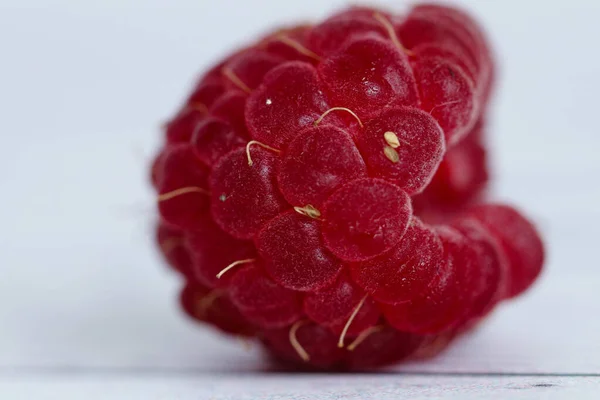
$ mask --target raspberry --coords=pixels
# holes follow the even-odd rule
[[[252,166],[249,165],[246,149],[237,149],[225,155],[213,169],[210,177],[211,203],[211,212],[214,219],[221,228],[232,236],[242,239],[248,239],[253,237],[263,224],[283,211],[288,207],[278,189],[276,181],[276,170],[279,163],[279,158],[271,152],[258,146],[254,146],[251,150],[248,146],[248,153],[252,153]]]
[[[165,131],[166,141],[173,143],[184,143],[189,141],[197,125],[202,122],[208,113],[208,109],[203,104],[199,105],[192,104],[183,108],[179,113],[179,114],[166,124]]]
[[[493,57],[484,33],[474,20],[462,11],[449,7],[437,5],[429,5],[425,4],[416,6],[413,10],[413,15],[421,15],[427,18],[433,18],[439,26],[444,26],[447,33],[453,32],[455,37],[460,41],[475,62],[476,69],[478,72],[476,81],[479,81],[484,101],[484,105],[489,98],[493,84],[494,72]]]
[[[256,50],[249,50],[239,54],[227,62],[223,68],[223,73],[227,79],[227,86],[232,89],[240,89],[245,92],[249,93],[260,85],[267,73],[282,62],[283,58],[268,53],[264,51]]]
[[[498,242],[477,220],[470,218],[464,218],[455,222],[453,227],[465,236],[470,243],[469,245],[477,252],[477,263],[478,267],[477,274],[481,276],[479,285],[473,289],[474,298],[472,307],[469,311],[471,319],[479,318],[486,315],[505,297],[506,293],[507,268],[508,268],[506,256]]]
[[[475,253],[468,245],[465,238],[458,232],[448,227],[441,227],[436,230],[444,247],[444,260],[428,290],[410,301],[394,305],[380,304],[383,312],[388,322],[398,330],[423,334],[435,334],[443,332],[457,325],[460,321],[471,301],[471,290],[476,276],[477,262]]]
[[[179,144],[167,149],[161,157],[160,176],[157,181],[159,194],[158,199],[158,207],[162,218],[168,223],[185,230],[193,230],[201,225],[203,216],[209,208],[210,202],[208,187],[208,176],[209,172],[194,156],[191,144]]]
[[[446,259],[454,267],[456,286],[459,290],[454,301],[459,303],[461,308],[463,308],[459,314],[463,317],[467,314],[477,293],[478,288],[482,286],[483,276],[480,272],[479,256],[477,250],[471,243],[467,237],[457,230],[447,226],[437,226],[435,230],[442,242]],[[453,320],[452,313],[459,310],[448,311],[448,314],[443,317]],[[448,322],[449,326],[454,324]]]
[[[332,126],[319,126],[306,131],[291,142],[281,157],[281,165],[278,175],[278,184],[283,195],[290,204],[320,206],[336,188],[346,182],[367,176],[367,170],[364,162],[350,135],[343,130]],[[304,171],[300,175],[298,171]]]
[[[278,359],[296,365],[302,365],[309,361],[311,366],[319,368],[325,368],[330,369],[338,367],[344,356],[344,351],[337,346],[337,337],[325,327],[313,323],[300,321],[291,327],[275,330],[266,330],[263,334],[262,340],[265,344]]]
[[[304,311],[309,318],[318,323],[329,328],[338,335],[342,333],[349,335],[357,335],[376,324],[380,318],[380,313],[374,301],[366,296],[361,289],[357,287],[347,275],[343,273],[334,284],[320,291],[307,294],[304,300]]]
[[[442,158],[445,148],[442,130],[433,118],[428,114],[416,108],[391,108],[379,114],[367,124],[364,131],[357,139],[357,144],[366,161],[368,167],[374,176],[393,182],[411,195],[418,193],[424,189],[432,177]]]
[[[207,110],[212,107],[215,100],[225,92],[225,86],[224,82],[221,78],[221,73],[224,63],[221,63],[206,73],[202,79],[198,82],[187,100],[186,105],[196,106],[202,109]]]
[[[246,99],[246,95],[242,93],[232,90],[233,91],[227,92],[216,100],[213,106],[209,111],[210,115],[228,122],[232,128],[242,136],[247,137],[247,132],[244,114]]]
[[[476,44],[471,42],[471,38],[460,34],[465,33],[461,26],[456,27],[433,12],[429,10],[422,9],[420,10],[414,10],[409,16],[404,23],[397,28],[397,32],[400,39],[405,46],[413,51],[423,47],[422,46],[434,44],[437,48],[444,48],[456,55],[459,60],[469,66],[468,70],[474,83],[477,82],[480,67],[478,58],[480,50],[476,48]]]
[[[198,284],[188,284],[182,290],[180,300],[183,309],[192,319],[207,322],[226,333],[244,336],[254,336],[255,329],[239,312],[224,292],[220,291],[211,291]]]
[[[491,52],[486,43],[485,35],[473,20],[467,15],[456,9],[437,5],[418,5],[412,11],[406,21],[401,25],[398,33],[405,45],[413,50],[421,44],[447,45],[449,49],[454,49],[455,54],[464,55],[474,69],[473,82],[481,83],[480,87],[485,92],[490,85],[493,65]]]
[[[542,243],[534,227],[511,207],[479,203],[488,180],[483,133],[486,107],[493,83],[493,58],[480,28],[467,15],[446,6],[419,5],[401,17],[376,9],[357,7],[342,11],[313,26],[296,26],[280,29],[226,57],[201,77],[180,109],[165,127],[164,144],[150,168],[152,184],[157,193],[159,217],[155,237],[165,261],[186,280],[181,295],[181,307],[191,318],[230,334],[259,339],[272,356],[296,367],[330,369],[361,369],[438,353],[457,336],[481,320],[502,301],[519,294],[531,285],[540,272],[544,256]]]
[[[298,293],[280,286],[267,276],[262,269],[254,265],[250,265],[235,273],[230,285],[230,294],[232,302],[239,308],[250,321],[261,327],[270,328],[276,328],[288,326],[300,318],[301,314],[301,298]]]
[[[326,20],[309,31],[307,42],[308,46],[318,53],[327,56],[334,54],[344,47],[356,37],[362,36],[366,34],[374,34],[386,39],[386,32],[384,26],[377,20],[373,16],[373,10],[366,10],[366,12],[356,12],[356,10],[351,10],[333,16]]]
[[[274,147],[281,148],[302,132],[303,128],[309,127],[325,112],[330,108],[326,98],[315,68],[309,64],[301,62],[287,62],[272,70],[266,75],[262,85],[248,97],[246,109],[246,119],[251,136],[256,140]]]
[[[286,288],[302,291],[313,291],[324,287],[335,280],[342,268],[342,262],[334,257],[323,245],[318,222],[293,211],[289,211],[280,215],[268,222],[262,230],[257,234],[256,243],[259,252],[265,262],[265,268],[275,281]]]
[[[424,57],[423,59],[416,61],[414,65],[423,109],[432,115],[439,123],[444,130],[448,142],[453,144],[459,141],[473,125],[476,119],[479,105],[476,100],[474,87],[466,75],[459,66],[443,59],[435,57]]]
[[[485,186],[489,178],[487,167],[487,155],[482,142],[478,135],[482,128],[480,122],[473,129],[459,144],[451,148],[446,155],[428,188],[429,190],[438,191],[433,196],[444,200],[446,204],[455,205],[467,202],[472,198],[477,196]]]
[[[339,258],[346,261],[363,261],[381,254],[389,250],[401,240],[407,230],[412,211],[409,197],[403,190],[391,183],[378,179],[366,178],[353,181],[342,187],[331,195],[323,207],[323,217],[322,232],[325,244],[329,250]]]
[[[477,78],[477,73],[475,65],[464,50],[454,43],[426,43],[428,42],[413,47],[411,51],[414,52],[417,58],[442,59],[447,60],[461,68],[462,70],[472,82],[475,82]]]
[[[187,233],[186,246],[192,259],[193,265],[192,271],[195,279],[204,285],[211,288],[218,287],[222,287],[228,284],[230,275],[225,275],[221,279],[217,278],[217,274],[233,262],[244,259],[249,259],[256,256],[256,252],[252,242],[237,239],[223,232],[213,221],[209,215],[205,215],[197,229]]]
[[[409,64],[407,56],[401,52],[390,41],[374,36],[360,36],[349,42],[347,46],[334,54],[320,65],[319,74],[326,86],[328,94],[334,103],[341,104],[353,110],[362,118],[369,118],[386,106],[395,105],[402,105],[415,106],[418,102],[416,83]]]
[[[460,143],[450,148],[445,155],[430,183],[423,192],[413,198],[413,206],[415,213],[428,222],[447,222],[466,207],[480,199],[486,188],[489,180],[487,153],[483,144],[484,123],[480,120]]]
[[[508,258],[509,265],[508,270],[508,280],[507,297],[513,297],[519,295],[533,283],[540,273],[544,262],[544,251],[541,239],[534,226],[517,211],[510,207],[503,205],[493,205],[487,204],[477,206],[469,210],[469,214],[481,222],[500,243],[504,252]]]
[[[346,363],[349,369],[362,369],[390,364],[403,360],[410,356],[418,349],[425,338],[424,336],[399,331],[388,326],[380,326],[373,329],[363,332],[367,335],[357,337],[348,347],[351,351],[347,352]]]
[[[176,270],[186,276],[191,277],[192,275],[192,261],[184,239],[185,237],[183,231],[177,229],[169,226],[164,223],[158,223],[156,231],[156,241],[159,247],[161,253],[167,263]]]
[[[400,243],[388,252],[376,258],[363,262],[350,265],[350,270],[354,281],[377,300],[384,303],[393,304],[409,301],[424,292],[435,276],[443,259],[443,248],[440,240],[433,230],[427,227],[417,218],[413,217],[407,230]]]
[[[320,61],[321,57],[309,49],[306,44],[307,39],[306,37],[310,31],[309,26],[299,26],[281,29],[269,35],[261,40],[258,46],[269,53],[280,57],[289,61],[301,61],[313,64]]]
[[[208,117],[197,125],[191,138],[191,142],[193,146],[194,153],[201,162],[210,167],[217,163],[220,158],[236,148],[245,146],[248,140],[246,136],[235,131],[233,127],[228,123],[220,119],[212,117]]]
[[[163,165],[164,153],[162,151],[155,155],[150,168],[150,181],[152,185],[155,190],[159,190],[161,183],[162,185],[163,173]]]

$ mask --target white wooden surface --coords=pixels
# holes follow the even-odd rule
[[[476,398],[573,399],[596,398],[600,390],[600,275],[598,258],[600,215],[598,112],[600,60],[594,50],[600,27],[595,23],[600,7],[596,1],[572,0],[566,10],[562,2],[462,1],[474,10],[489,28],[505,68],[492,119],[498,197],[509,198],[533,215],[545,232],[550,256],[546,272],[536,287],[525,296],[500,308],[482,328],[461,340],[437,360],[398,367],[371,375],[282,375],[260,372],[265,367],[257,349],[246,352],[240,344],[188,323],[176,310],[177,277],[162,268],[152,248],[149,229],[153,214],[150,193],[144,182],[147,158],[156,143],[158,123],[172,111],[200,66],[237,42],[280,20],[323,15],[343,1],[305,0],[301,2],[262,1],[248,2],[107,0],[102,2],[7,0],[0,2],[0,257],[0,399],[319,399]]]
[[[7,379],[0,384],[0,388],[18,399],[78,400],[85,399],[136,400],[198,399],[221,400],[362,400],[367,399],[390,400],[424,398],[435,399],[490,399],[494,400],[517,399],[596,399],[600,388],[597,378],[581,377],[524,377],[520,376],[500,377],[443,376],[409,375],[347,376],[337,375],[325,376],[277,375],[247,375],[232,377],[220,375],[133,377],[114,376],[106,377],[96,375],[87,377],[42,377],[34,381],[20,377]]]

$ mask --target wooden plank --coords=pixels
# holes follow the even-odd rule
[[[94,376],[56,376],[0,377],[0,394],[3,399],[70,400],[139,400],[309,400],[396,400],[405,398],[416,399],[464,400],[477,399],[521,399],[526,400],[551,399],[596,399],[600,389],[600,379],[595,377],[474,376],[372,375],[256,375],[252,374],[232,375],[200,375],[194,376]]]

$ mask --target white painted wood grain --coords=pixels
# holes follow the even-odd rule
[[[377,376],[353,375],[306,376],[298,375],[243,375],[239,376],[215,375],[200,375],[183,377],[132,377],[128,376],[90,377],[63,377],[19,378],[12,380],[0,380],[0,394],[10,394],[10,399],[63,400],[234,400],[363,400],[367,399],[382,400],[415,399],[465,400],[482,399],[500,400],[509,399],[535,400],[574,399],[580,400],[595,399],[600,391],[599,378],[547,377],[498,377],[424,376],[381,375]]]

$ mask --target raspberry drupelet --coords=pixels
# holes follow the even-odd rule
[[[159,220],[156,237],[166,262],[186,280],[180,298],[183,310],[193,319],[214,326],[225,333],[258,339],[275,359],[303,368],[334,369],[365,369],[441,351],[453,338],[485,317],[502,301],[524,292],[541,272],[544,256],[543,245],[533,225],[510,206],[476,203],[488,180],[485,148],[481,133],[494,75],[492,56],[480,27],[465,13],[445,6],[418,5],[402,16],[370,8],[349,8],[316,25],[280,29],[228,57],[202,76],[175,117],[165,127],[164,145],[152,164],[151,178],[158,197]]]

